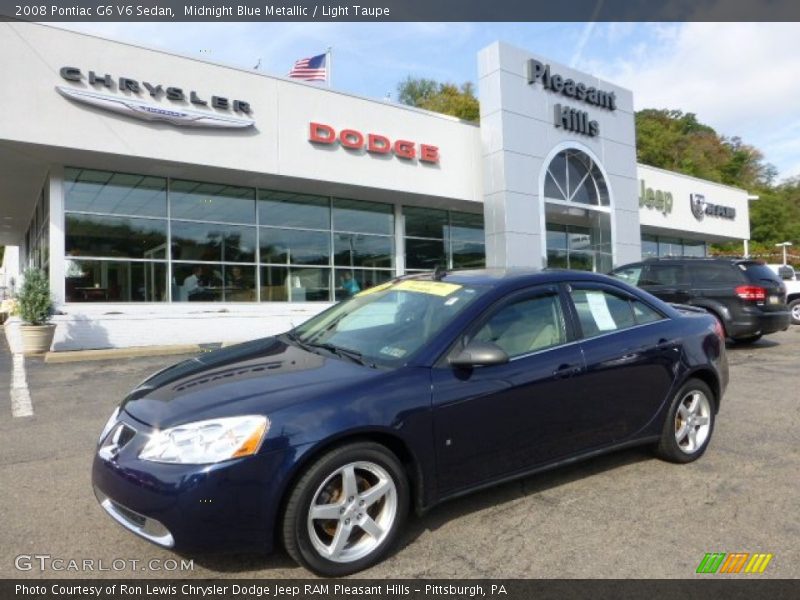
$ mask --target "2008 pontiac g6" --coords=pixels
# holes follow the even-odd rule
[[[268,552],[279,541],[293,558],[318,574],[338,576],[364,569],[387,555],[412,508],[421,512],[443,500],[495,483],[632,445],[650,444],[661,458],[682,464],[699,458],[707,449],[728,377],[723,333],[716,319],[696,309],[674,307],[620,281],[600,275],[569,271],[520,272],[485,270],[417,275],[370,288],[284,334],[233,346],[176,364],[148,378],[128,394],[102,431],[93,467],[93,485],[102,507],[120,525],[157,544],[177,548],[257,548]]]

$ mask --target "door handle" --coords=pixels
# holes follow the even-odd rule
[[[553,375],[556,378],[567,378],[572,377],[580,373],[583,368],[579,365],[563,364],[554,370]]]

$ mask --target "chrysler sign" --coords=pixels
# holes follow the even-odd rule
[[[251,108],[248,102],[223,96],[211,96],[207,99],[192,91],[187,92],[182,88],[121,77],[116,81],[108,74],[100,75],[91,70],[86,77],[79,68],[62,67],[59,74],[67,81],[81,83],[85,81],[94,89],[69,86],[56,86],[57,91],[71,100],[135,118],[150,121],[162,121],[180,126],[216,128],[244,128],[254,126],[254,120],[236,114],[250,115]],[[165,99],[171,102],[167,105],[146,101],[146,95],[157,100]],[[217,111],[187,109],[186,104],[202,107],[212,107]],[[109,94],[95,90],[103,87],[109,90],[117,90],[125,94]]]
[[[734,220],[736,216],[736,209],[733,207],[715,204],[706,201],[704,195],[700,194],[690,194],[690,204],[692,213],[698,221],[703,220],[705,215],[722,218]]]

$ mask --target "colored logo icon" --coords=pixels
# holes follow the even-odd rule
[[[763,573],[771,561],[774,555],[770,553],[729,553],[719,552],[717,553],[706,553],[697,568],[695,573],[708,574],[730,574],[747,573],[752,574]]]

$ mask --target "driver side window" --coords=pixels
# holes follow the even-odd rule
[[[527,298],[502,307],[494,314],[489,319],[472,338],[472,340],[491,342],[497,344],[512,358],[565,343],[566,339],[565,325],[559,297],[554,294],[531,298]]]

